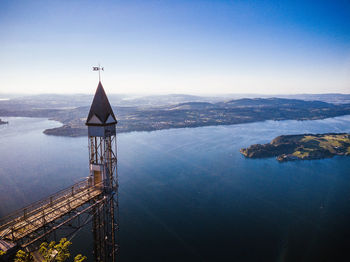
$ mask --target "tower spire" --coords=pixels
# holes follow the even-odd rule
[[[96,90],[94,98],[86,121],[86,125],[91,125],[91,126],[95,125],[100,126],[108,125],[117,124],[117,120],[115,116],[111,106],[108,99],[101,82],[100,81]]]

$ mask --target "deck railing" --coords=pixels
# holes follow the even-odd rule
[[[25,207],[15,211],[11,213],[0,219],[0,231],[5,229],[11,227],[11,225],[19,222],[27,218],[28,217],[40,212],[46,208],[55,204],[88,188],[89,187],[97,187],[91,185],[91,179],[85,179],[79,182],[50,196],[35,202]]]

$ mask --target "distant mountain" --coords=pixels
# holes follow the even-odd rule
[[[253,99],[246,98],[244,99],[233,100],[223,103],[223,104],[230,107],[235,107],[239,106],[244,107],[277,107],[275,106],[282,107],[313,107],[317,108],[326,107],[331,107],[335,105],[327,103],[326,102],[318,101],[307,101],[294,99],[274,98],[269,98],[265,99],[261,98],[257,98]]]
[[[348,94],[328,93],[330,94],[303,94],[278,96],[278,97],[291,99],[291,98],[308,101],[315,101],[315,100],[329,103],[338,104],[343,104],[350,103],[350,94],[349,94]]]
[[[307,101],[294,99],[274,98],[245,98],[241,99],[238,99],[225,102],[212,103],[206,102],[192,102],[182,103],[168,107],[172,110],[176,109],[179,110],[188,110],[192,109],[192,110],[220,108],[232,108],[257,107],[255,108],[264,107],[279,107],[302,108],[325,108],[336,107],[335,105],[328,103],[320,101]]]
[[[343,104],[350,103],[350,94],[310,94],[288,95],[274,95],[242,94],[235,94],[211,96],[200,96],[181,94],[157,95],[145,95],[109,94],[110,103],[117,106],[130,106],[135,107],[139,106],[146,107],[152,107],[176,105],[181,103],[202,102],[206,103],[231,102],[237,105],[242,102],[245,107],[249,103],[256,104],[260,101],[262,103],[266,103],[270,101],[262,101],[269,99],[286,99],[293,100],[316,101],[338,104]],[[84,94],[54,94],[24,95],[0,94],[0,107],[17,105],[23,108],[48,108],[52,109],[65,108],[70,108],[84,106],[89,106],[94,95]]]
[[[196,110],[200,109],[200,110],[204,109],[208,109],[217,107],[217,105],[212,103],[206,102],[190,102],[186,103],[182,103],[172,106],[170,106],[169,110]]]

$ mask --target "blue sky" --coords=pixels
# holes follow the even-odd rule
[[[91,67],[100,62],[105,68],[103,83],[108,92],[119,93],[187,93],[195,94],[246,93],[283,94],[292,93],[350,93],[350,1],[158,1],[92,1],[86,0],[32,1],[2,0],[0,4],[0,93],[93,93],[98,79],[96,72],[92,72]]]

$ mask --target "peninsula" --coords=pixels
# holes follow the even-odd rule
[[[338,155],[343,155],[350,156],[350,134],[344,133],[327,133],[325,134],[312,134],[290,135],[286,135],[278,136],[269,143],[265,144],[254,144],[247,148],[242,148],[240,151],[246,158],[258,158],[275,157],[280,162],[298,160],[306,160],[328,158]]]

